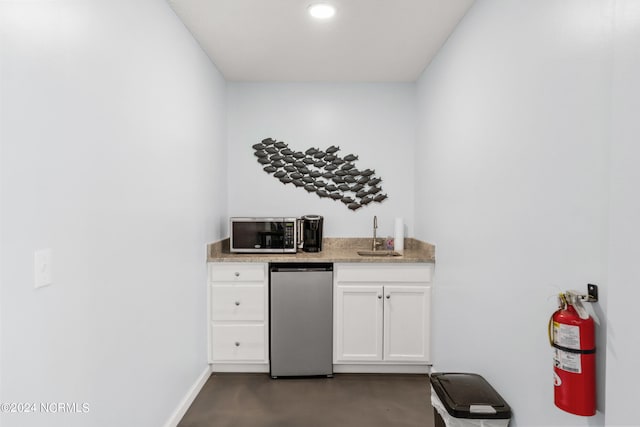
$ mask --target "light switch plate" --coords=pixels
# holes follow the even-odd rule
[[[39,288],[52,284],[52,249],[43,249],[41,250],[37,250],[34,254],[34,280],[35,288]]]

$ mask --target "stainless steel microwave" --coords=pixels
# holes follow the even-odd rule
[[[230,251],[236,253],[295,253],[297,248],[297,219],[294,217],[230,217]]]

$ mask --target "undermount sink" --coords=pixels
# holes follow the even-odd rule
[[[401,253],[390,250],[375,250],[377,251],[369,250],[364,250],[356,252],[361,256],[377,256],[381,257],[394,256],[402,256],[402,254]]]

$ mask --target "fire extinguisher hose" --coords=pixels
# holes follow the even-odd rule
[[[555,313],[549,318],[548,327],[548,336],[549,342],[552,347],[554,347],[553,336],[553,317]],[[567,301],[566,297],[564,293],[559,293],[558,298],[558,303],[559,307],[557,308],[560,310],[565,309],[567,306]]]
[[[552,343],[552,346],[557,349],[567,352],[577,354],[595,354],[596,350],[595,348],[593,349],[588,349],[584,350],[578,349],[573,349],[566,347],[558,345],[559,344]]]

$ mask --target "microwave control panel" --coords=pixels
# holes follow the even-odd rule
[[[296,242],[296,226],[295,222],[286,222],[284,225],[284,248],[295,248]]]

